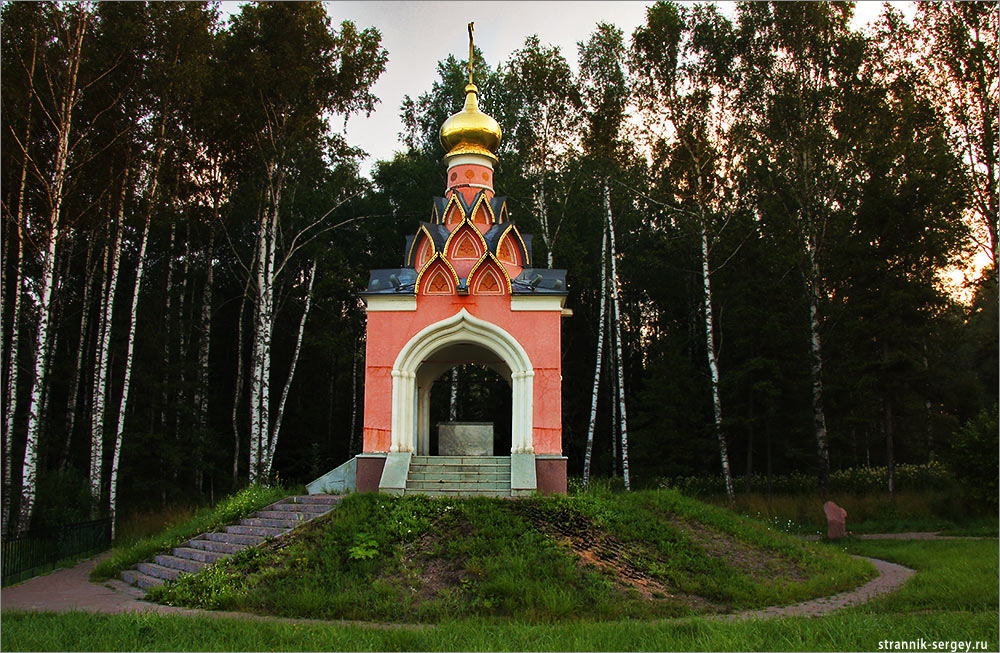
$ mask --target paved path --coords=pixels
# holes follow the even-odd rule
[[[96,564],[111,552],[84,561],[71,568],[63,569],[3,589],[0,593],[0,609],[52,612],[81,611],[104,613],[119,613],[128,611],[270,620],[294,623],[315,623],[383,627],[423,627],[410,624],[377,624],[368,622],[332,621],[270,617],[246,613],[200,610],[161,605],[142,600],[143,592],[118,580],[112,580],[102,584],[89,582],[89,574]],[[861,604],[873,598],[896,590],[914,574],[914,570],[889,562],[867,557],[879,573],[878,577],[855,589],[831,596],[787,606],[778,606],[718,616],[718,618],[734,620],[763,619],[790,616],[820,616],[830,614],[844,607]],[[942,536],[932,533],[863,534],[860,539],[908,539],[927,540],[982,539]]]
[[[794,616],[824,616],[846,607],[864,603],[880,595],[890,593],[898,589],[916,572],[912,569],[890,562],[862,556],[852,556],[867,560],[874,565],[879,574],[876,578],[857,588],[834,595],[782,607],[774,606],[759,610],[749,610],[729,615],[724,615],[720,618],[735,620],[765,619]]]
[[[110,551],[79,563],[73,567],[58,570],[46,575],[33,578],[16,585],[3,588],[0,592],[0,609],[45,612],[62,612],[79,611],[102,613],[140,612],[262,620],[301,624],[348,625],[378,628],[422,628],[427,626],[416,624],[388,624],[341,620],[325,620],[277,617],[240,612],[193,609],[162,605],[143,600],[144,591],[118,580],[111,580],[101,583],[89,582],[89,574],[99,562],[110,556]]]

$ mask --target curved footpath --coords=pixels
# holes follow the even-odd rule
[[[118,580],[96,583],[89,581],[89,575],[97,563],[109,556],[110,551],[84,561],[71,568],[63,569],[0,590],[0,609],[45,612],[82,611],[100,613],[119,613],[128,611],[186,615],[270,620],[293,623],[308,623],[342,625],[357,625],[382,628],[405,627],[409,628],[426,626],[407,624],[389,624],[336,620],[299,619],[263,616],[250,613],[215,611],[167,606],[142,600],[144,592]],[[889,562],[866,557],[875,566],[879,574],[876,578],[853,590],[788,606],[778,606],[718,616],[714,618],[733,620],[764,619],[789,616],[825,616],[845,607],[861,604],[877,596],[894,591],[914,574],[914,570]],[[861,539],[979,539],[941,536],[934,533],[865,534]]]

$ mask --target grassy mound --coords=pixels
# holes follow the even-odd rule
[[[418,496],[351,495],[336,510],[290,535],[244,551],[201,572],[155,589],[149,598],[173,605],[236,610],[295,617],[431,623],[461,617],[509,617],[530,622],[677,616],[790,603],[851,588],[874,575],[872,566],[827,547],[812,545],[721,509],[666,491],[524,499],[434,499]]]

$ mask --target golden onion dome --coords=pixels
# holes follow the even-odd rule
[[[495,154],[501,139],[501,130],[496,120],[479,110],[477,101],[478,87],[470,82],[465,88],[467,95],[463,109],[446,120],[440,130],[440,140],[447,153],[445,159],[462,154],[476,154],[485,156],[495,162],[497,161]]]

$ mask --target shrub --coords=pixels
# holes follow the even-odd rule
[[[998,408],[996,404],[990,411],[985,409],[956,432],[945,455],[946,463],[958,481],[963,493],[974,502],[988,506],[995,511],[998,507],[998,469],[996,456],[998,448]]]

